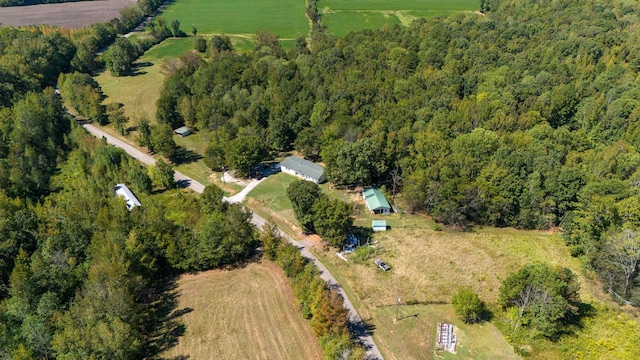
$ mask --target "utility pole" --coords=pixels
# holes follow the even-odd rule
[[[399,305],[400,305],[401,301],[401,299],[399,295],[398,295],[396,307],[396,315],[395,320],[397,323],[398,319]]]

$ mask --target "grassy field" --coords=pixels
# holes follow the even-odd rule
[[[389,216],[372,215],[365,211],[364,203],[359,193],[333,189],[326,184],[320,187],[332,197],[352,202],[356,213],[354,225],[366,234],[372,219],[386,219],[390,231],[366,235],[376,244],[367,260],[357,260],[353,255],[347,255],[348,263],[337,257],[333,251],[316,250],[315,253],[340,282],[362,317],[369,320],[375,328],[374,337],[386,358],[396,359],[415,358],[433,358],[433,334],[427,336],[419,329],[431,327],[440,319],[452,320],[450,307],[430,305],[402,306],[405,315],[419,314],[416,318],[406,320],[420,325],[402,330],[391,327],[395,313],[391,317],[387,305],[394,304],[399,295],[405,302],[448,303],[454,291],[460,286],[469,286],[487,303],[496,303],[500,283],[511,272],[531,262],[544,262],[572,269],[577,275],[581,284],[581,301],[597,304],[612,304],[610,298],[602,292],[600,283],[588,273],[578,259],[571,257],[559,233],[538,231],[524,231],[508,228],[477,228],[470,232],[461,232],[437,225],[428,216],[395,213]],[[286,195],[286,188],[295,178],[287,174],[279,174],[266,179],[249,196],[248,205],[254,210],[284,228],[286,232],[298,239],[302,238]],[[493,324],[460,328],[469,335],[468,345],[462,346],[457,357],[469,359],[515,358],[510,346],[493,347],[492,343],[507,344]],[[372,262],[377,256],[393,267],[390,272],[382,272]],[[552,348],[546,356],[559,359],[559,348]],[[434,319],[432,311],[437,311],[439,315]]]
[[[180,339],[178,344],[162,355],[167,358],[218,359],[322,359],[322,353],[311,328],[298,309],[293,293],[283,272],[277,265],[269,262],[249,263],[246,267],[228,271],[214,270],[192,275],[184,275],[178,280],[180,295],[178,309],[193,309],[179,318],[186,326],[186,333]]]
[[[133,119],[145,115],[153,124],[155,121],[156,103],[163,85],[165,77],[161,72],[161,66],[165,58],[175,58],[193,49],[193,38],[181,38],[179,39],[168,39],[150,49],[135,62],[138,66],[137,75],[131,76],[113,77],[107,70],[94,78],[100,85],[106,97],[105,103],[119,102],[125,105],[124,109],[127,116]]]
[[[269,177],[248,194],[247,199],[247,205],[252,208],[261,209],[260,213],[270,220],[274,221],[288,233],[295,235],[294,237],[300,238],[301,234],[297,228],[298,224],[292,209],[292,206],[286,194],[286,188],[298,178],[285,173],[279,173]]]
[[[396,306],[381,307],[374,310],[373,315],[376,320],[376,328],[374,332],[375,341],[382,348],[385,359],[472,359],[476,360],[487,359],[520,359],[513,350],[496,327],[489,323],[472,325],[468,325],[458,320],[451,305],[413,305],[411,306],[399,306],[398,311],[398,321],[396,321]],[[456,326],[456,335],[458,339],[457,353],[453,354],[445,351],[435,351],[436,332],[438,322],[449,322]]]
[[[306,6],[304,0],[265,0],[261,1],[249,0],[237,0],[233,1],[221,0],[180,0],[169,5],[163,12],[163,16],[170,21],[177,18],[181,23],[182,31],[190,33],[192,24],[196,26],[199,33],[206,34],[220,33],[233,34],[253,34],[257,31],[263,29],[278,35],[282,38],[294,39],[300,36],[308,36],[309,26],[305,13]]]
[[[452,0],[448,1],[428,0],[323,0],[318,4],[322,19],[322,23],[327,26],[330,33],[340,36],[344,35],[351,31],[381,28],[386,25],[402,24],[407,25],[417,18],[424,17],[444,16],[458,12],[479,10],[479,4],[478,0]]]

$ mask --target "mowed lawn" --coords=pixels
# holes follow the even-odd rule
[[[398,295],[407,301],[434,302],[449,302],[456,289],[461,286],[470,286],[485,302],[496,303],[501,283],[512,272],[532,262],[546,262],[552,265],[568,267],[576,273],[582,285],[581,297],[583,301],[606,300],[599,284],[586,275],[579,260],[571,256],[560,235],[531,231],[506,232],[501,229],[487,229],[469,233],[448,230],[436,231],[426,227],[420,227],[407,223],[407,227],[391,227],[390,231],[375,233],[372,239],[377,242],[378,256],[393,268],[389,273],[381,272],[373,263],[373,258],[360,263],[352,261],[346,262],[329,253],[324,255],[325,260],[332,264],[364,304],[370,308],[394,302]]]
[[[377,308],[374,312],[376,328],[374,332],[374,340],[381,346],[385,359],[451,359],[488,360],[499,359],[503,360],[520,359],[515,353],[512,346],[506,341],[498,329],[490,323],[468,325],[459,320],[456,316],[451,305],[403,305],[398,307],[390,306]],[[455,324],[458,343],[455,354],[444,351],[435,352],[435,345],[437,334],[437,326],[440,321]],[[396,322],[396,310],[399,314]]]
[[[295,39],[300,36],[307,37],[309,32],[309,24],[305,15],[306,7],[304,0],[236,0],[232,1],[226,0],[177,0],[169,5],[163,12],[162,16],[171,21],[175,19],[180,20],[182,31],[191,32],[192,25],[196,26],[199,33],[206,34],[220,33],[233,34],[253,34],[259,30],[266,30],[283,38]]]
[[[178,309],[194,309],[178,318],[186,325],[186,331],[176,346],[162,354],[163,358],[218,359],[322,359],[322,352],[310,326],[302,316],[286,277],[280,268],[273,263],[264,261],[259,263],[250,263],[245,267],[229,271],[214,270],[191,275],[183,275],[178,282],[180,295]]]
[[[295,237],[301,238],[301,234],[298,228],[298,223],[295,217],[291,203],[286,194],[286,190],[289,185],[299,178],[282,172],[268,177],[247,195],[247,205],[253,210],[268,220],[277,224],[282,230]]]
[[[340,36],[344,35],[351,31],[355,31],[363,29],[375,29],[398,24],[409,25],[414,19],[448,15],[458,12],[479,10],[479,4],[478,0],[451,0],[447,1],[435,0],[324,0],[318,3],[321,20],[330,33]]]

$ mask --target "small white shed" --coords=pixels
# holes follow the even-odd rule
[[[372,227],[373,231],[386,231],[387,229],[387,225],[386,220],[373,220],[372,223]]]

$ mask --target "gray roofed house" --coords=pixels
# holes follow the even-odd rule
[[[363,196],[365,200],[366,204],[368,208],[372,213],[385,214],[390,214],[391,210],[391,206],[386,199],[379,189],[375,188],[371,188],[363,191]]]
[[[326,181],[323,167],[310,161],[293,156],[289,156],[280,163],[281,171],[300,177],[308,181],[311,181],[318,184]]]
[[[115,187],[115,191],[117,195],[124,198],[126,203],[127,208],[130,212],[134,207],[138,206],[141,206],[141,204],[137,198],[133,194],[125,184],[117,184]]]

